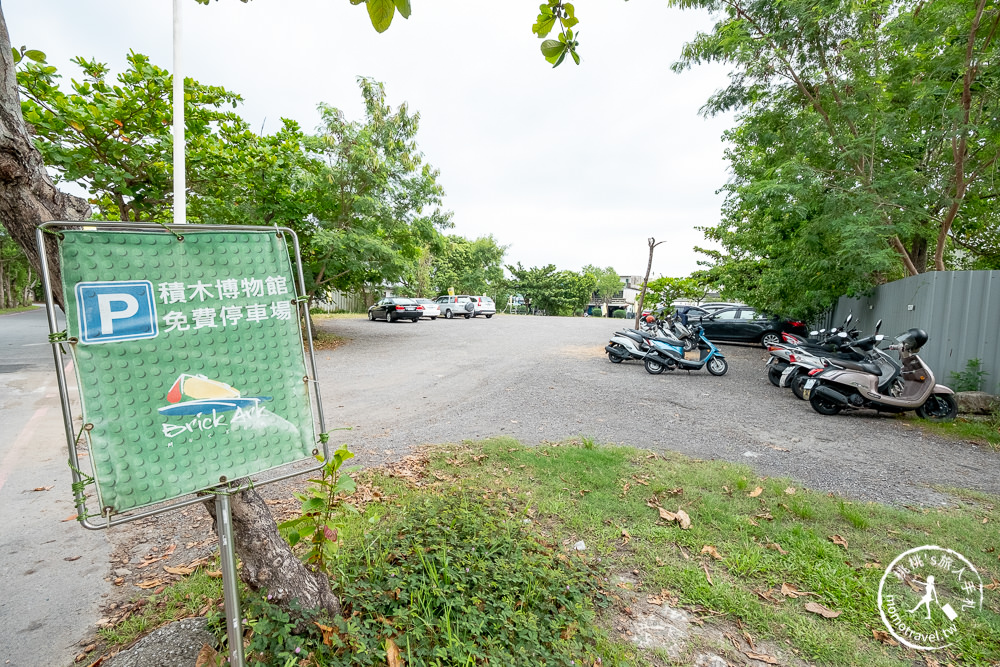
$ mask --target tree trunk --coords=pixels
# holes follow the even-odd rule
[[[912,262],[919,273],[924,273],[927,269],[928,251],[929,245],[927,239],[922,236],[916,236],[911,242],[909,253]]]
[[[635,322],[634,327],[639,328],[639,319],[643,310],[645,296],[647,288],[649,275],[651,271],[651,266],[655,247],[661,243],[655,242],[655,238],[651,237],[648,239],[649,249],[649,254],[646,273],[644,279],[635,317]]]
[[[24,250],[32,267],[41,274],[41,261],[35,241],[35,229],[39,224],[53,220],[78,221],[90,216],[90,207],[86,200],[63,193],[56,189],[46,170],[41,156],[28,133],[22,116],[10,41],[2,10],[0,6],[0,221],[10,234],[11,238]],[[63,304],[61,290],[56,288],[53,295],[59,306]],[[53,284],[59,286],[58,273],[53,273]]]
[[[34,238],[37,225],[53,220],[80,221],[90,216],[90,207],[86,200],[60,192],[47,174],[42,158],[30,138],[22,116],[10,41],[3,14],[0,6],[0,221],[27,256],[37,274],[41,275],[41,261]],[[276,524],[259,494],[252,489],[233,496],[231,504],[237,555],[243,563],[242,578],[252,588],[266,587],[281,603],[297,599],[304,608],[322,608],[339,614],[340,605],[325,576],[313,574],[296,558],[278,532]],[[52,268],[53,296],[57,304],[64,305],[57,266]],[[214,501],[210,504],[209,513],[214,512]]]
[[[293,599],[304,609],[323,609],[335,616],[340,614],[341,609],[339,601],[330,588],[329,581],[325,574],[310,571],[293,553],[287,542],[281,537],[276,524],[262,497],[253,487],[232,496],[231,502],[232,520],[235,549],[242,565],[240,572],[241,580],[254,591],[265,589],[272,597],[272,601],[287,609]],[[216,521],[214,498],[205,502],[205,506],[211,516]]]

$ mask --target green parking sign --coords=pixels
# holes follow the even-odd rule
[[[62,230],[59,251],[67,326],[101,513],[109,516],[166,501],[311,457],[318,447],[300,326],[296,283],[284,234],[274,229],[200,229],[192,225],[182,236],[164,231]]]

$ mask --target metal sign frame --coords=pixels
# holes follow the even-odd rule
[[[321,394],[318,382],[310,319],[307,315],[308,304],[302,297],[305,293],[299,243],[294,231],[288,228],[232,225],[189,225],[179,226],[162,224],[87,222],[48,222],[38,226],[36,239],[42,259],[42,278],[45,291],[48,320],[61,403],[73,482],[74,499],[79,521],[85,528],[97,530],[175,510],[205,501],[205,493],[195,493],[141,509],[115,513],[101,508],[100,521],[94,521],[87,515],[85,486],[89,479],[81,470],[81,459],[74,430],[71,398],[65,370],[66,356],[71,356],[63,347],[74,342],[61,340],[52,295],[52,272],[48,263],[54,259],[47,246],[45,236],[65,230],[72,230],[162,233],[182,239],[185,232],[268,232],[276,234],[290,245],[294,255],[293,276],[297,306],[294,312],[305,321],[305,338],[308,342],[302,352],[306,353],[307,370],[312,376],[305,379],[312,384],[311,414],[320,434],[326,433]],[[261,485],[316,471],[322,468],[322,462],[292,471],[283,470],[309,460],[304,458],[281,466],[259,480],[245,482],[241,487],[232,480],[214,489],[213,493],[234,493],[250,485]],[[323,460],[329,459],[329,447],[325,437],[320,435],[317,447],[313,449],[313,454],[318,456],[322,445]]]

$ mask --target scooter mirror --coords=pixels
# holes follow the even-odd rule
[[[846,329],[853,320],[853,314],[849,313],[845,320],[844,328]]]
[[[876,334],[878,333],[882,324],[882,319],[879,319],[875,326],[874,330]]]

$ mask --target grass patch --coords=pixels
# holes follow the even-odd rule
[[[406,665],[678,665],[634,645],[620,631],[630,598],[613,583],[615,575],[630,573],[638,599],[665,594],[711,626],[773,644],[806,664],[904,666],[923,660],[919,653],[878,640],[884,630],[875,599],[884,569],[900,552],[934,543],[957,551],[976,564],[985,585],[997,584],[996,526],[1000,519],[997,497],[953,489],[954,507],[917,510],[857,502],[798,487],[786,479],[760,478],[749,467],[603,445],[586,439],[528,447],[508,438],[435,448],[415,474],[367,472],[359,476],[359,496],[370,499],[361,511],[339,515],[339,550],[334,559],[332,579],[345,607],[343,618],[313,622],[300,633],[260,595],[247,594],[242,605],[252,631],[250,653],[263,664],[385,665],[388,651],[397,646]],[[989,665],[1000,661],[1000,610],[996,588],[986,591],[982,612],[961,614],[954,646],[931,655],[943,665]],[[662,518],[659,509],[690,515],[689,530]],[[804,609],[813,601],[841,614],[829,620]],[[719,652],[740,665],[747,657],[730,647]],[[799,598],[782,592],[783,584],[814,595]],[[585,551],[573,548],[582,539]]]
[[[317,329],[314,331],[313,348],[318,351],[327,351],[336,349],[347,343],[350,339]]]
[[[145,634],[162,625],[185,618],[205,614],[210,610],[214,610],[222,599],[222,581],[220,577],[209,576],[206,568],[199,568],[196,572],[164,588],[162,592],[146,598],[141,598],[129,605],[131,613],[124,614],[125,618],[114,626],[98,628],[98,636],[109,647],[122,647],[130,644]]]
[[[933,422],[909,416],[906,420],[934,434],[948,439],[972,442],[976,444],[988,446],[994,450],[1000,452],[1000,413],[989,416],[978,417],[963,415],[950,422]]]
[[[346,319],[363,319],[367,317],[366,311],[361,313],[312,313],[312,318],[314,322],[319,321]]]
[[[21,306],[23,307],[5,308],[0,308],[0,315],[3,315],[30,311],[36,310],[36,306]]]

